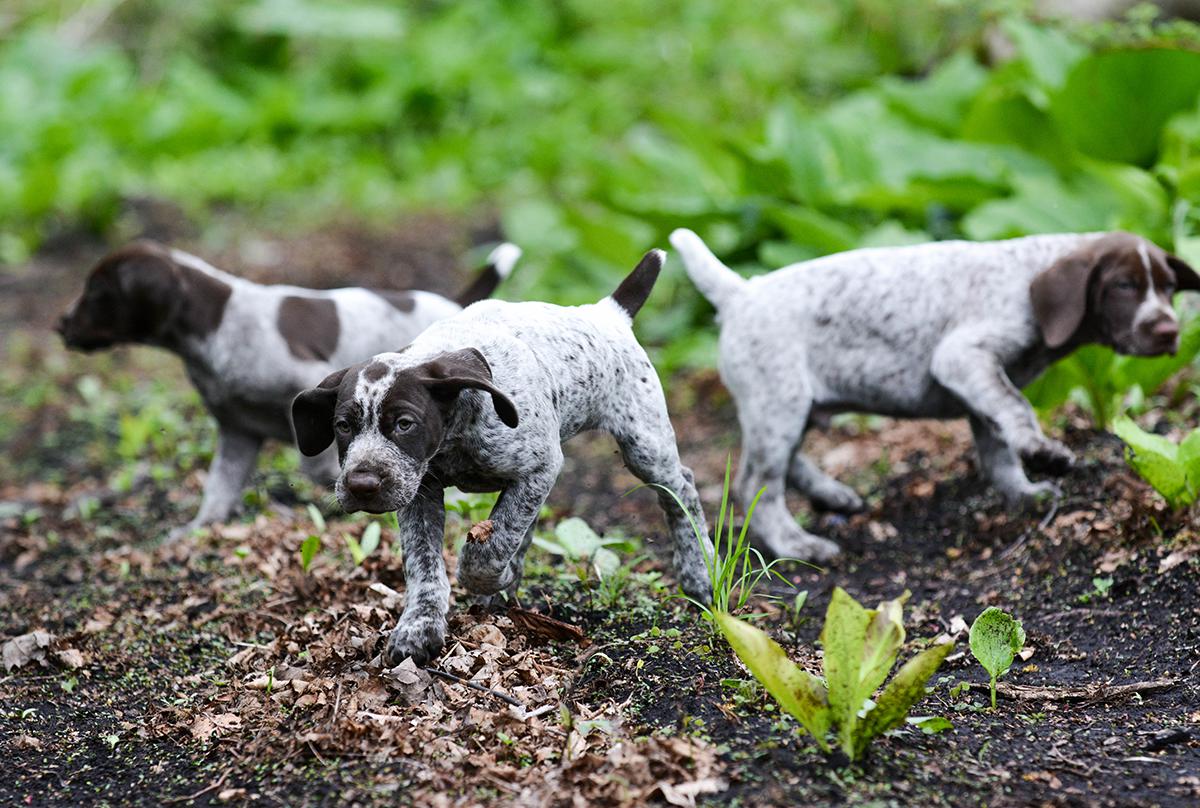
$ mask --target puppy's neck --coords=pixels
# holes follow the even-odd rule
[[[179,250],[171,250],[172,258],[178,266],[182,282],[180,298],[172,308],[172,312],[157,334],[150,338],[149,343],[177,353],[187,361],[206,363],[208,338],[221,325],[230,298],[237,287],[249,282],[221,271],[198,258]]]

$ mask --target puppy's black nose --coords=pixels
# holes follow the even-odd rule
[[[358,499],[367,499],[373,497],[379,493],[381,485],[380,477],[372,471],[351,471],[346,478],[345,485],[348,491]]]

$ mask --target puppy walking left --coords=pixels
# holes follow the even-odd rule
[[[210,413],[218,423],[218,442],[198,513],[186,526],[171,533],[174,538],[207,524],[227,520],[239,502],[264,440],[293,441],[289,405],[294,396],[338,367],[407,343],[427,326],[490,294],[518,261],[520,250],[509,243],[496,248],[473,283],[454,301],[426,291],[382,291],[357,288],[314,290],[282,285],[260,285],[221,271],[189,253],[141,240],[104,257],[90,273],[83,292],[57,326],[67,346],[88,351],[129,343],[158,346],[178,354]],[[303,461],[304,471],[320,482],[332,481],[338,469],[332,453]]]
[[[293,414],[299,448],[307,455],[318,455],[335,442],[342,467],[335,491],[346,511],[397,512],[404,553],[407,592],[404,611],[388,642],[388,656],[394,664],[410,656],[421,665],[433,658],[444,644],[450,587],[442,556],[445,516],[442,490],[450,485],[472,492],[501,491],[491,515],[491,535],[466,544],[458,561],[457,580],[472,594],[516,593],[539,511],[556,480],[563,462],[562,443],[584,430],[599,429],[614,435],[626,466],[640,479],[677,493],[705,540],[703,551],[688,515],[667,491],[657,490],[673,541],[675,569],[684,592],[703,603],[712,599],[703,552],[712,552],[691,470],[681,465],[659,378],[631,329],[632,320],[650,292],[665,258],[661,251],[651,251],[611,296],[593,304],[569,308],[540,303],[483,302],[429,328],[401,352],[387,353],[336,373],[295,399]]]

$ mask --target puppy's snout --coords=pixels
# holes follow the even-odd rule
[[[353,496],[359,499],[369,499],[375,497],[380,491],[382,483],[380,476],[375,472],[367,470],[356,470],[347,474],[345,481],[345,487]]]

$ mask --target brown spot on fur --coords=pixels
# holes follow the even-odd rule
[[[278,311],[277,326],[286,341],[291,354],[301,360],[328,361],[337,347],[340,329],[336,304],[330,299],[292,296],[283,298]]]
[[[180,324],[187,333],[199,336],[204,336],[216,330],[222,321],[224,311],[232,292],[231,286],[223,281],[191,267],[179,266],[184,283],[186,304],[181,311]]]
[[[366,367],[361,373],[367,380],[372,382],[380,380],[388,371],[388,366],[380,362],[374,362]]]
[[[484,520],[470,527],[467,536],[467,542],[474,544],[483,544],[489,541],[494,530],[494,523],[490,520]]]
[[[413,311],[415,307],[415,300],[412,294],[407,291],[375,290],[371,290],[372,292],[385,300],[395,308],[402,312],[407,313]]]

